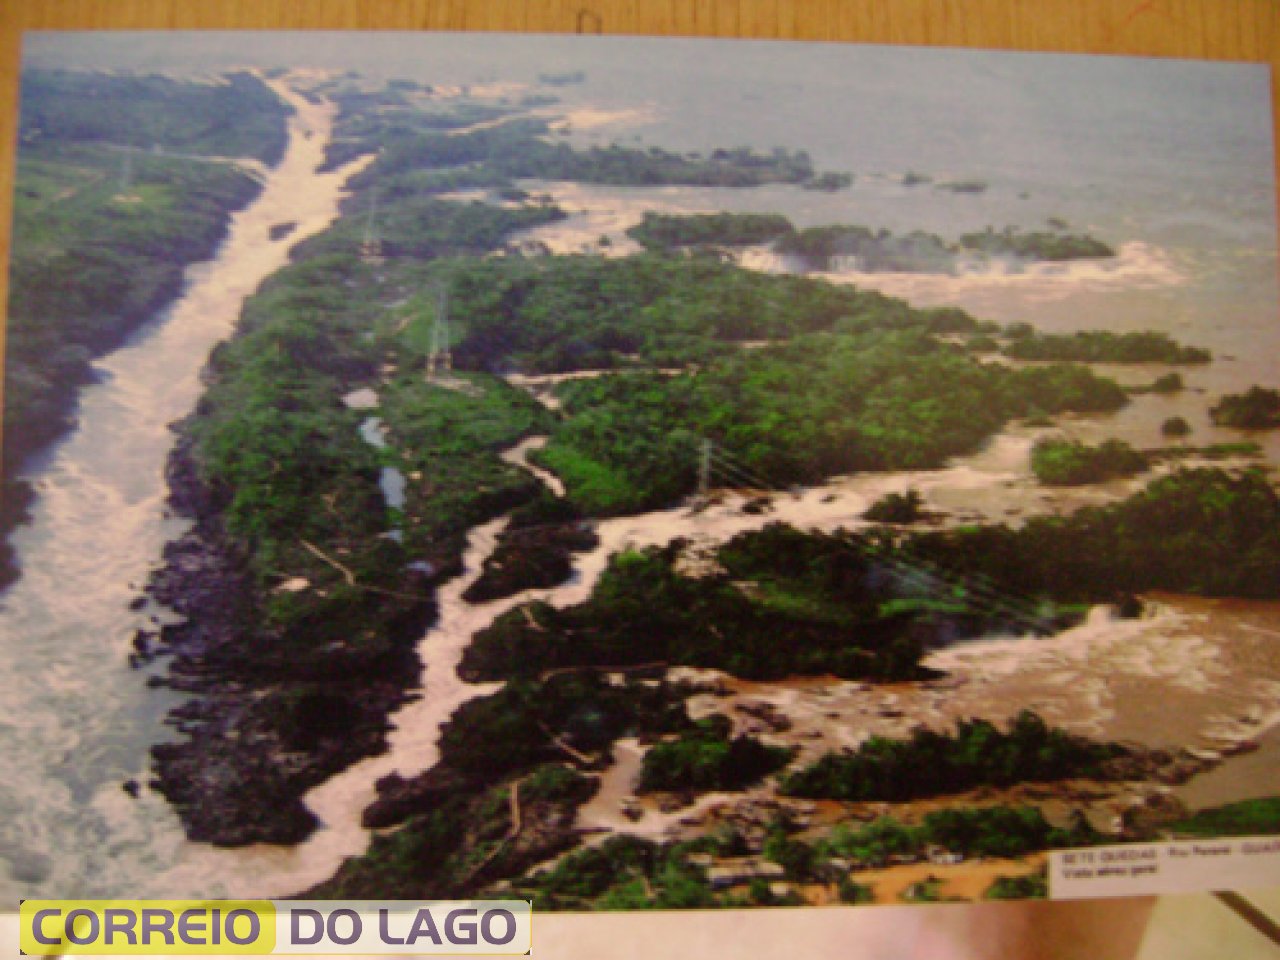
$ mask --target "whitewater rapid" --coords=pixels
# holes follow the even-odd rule
[[[38,494],[30,522],[12,535],[22,577],[0,599],[0,670],[11,679],[0,705],[3,776],[0,780],[0,895],[11,904],[24,897],[207,894],[261,887],[260,865],[251,858],[189,844],[166,801],[146,789],[133,801],[120,787],[129,778],[145,784],[150,777],[148,747],[167,736],[161,720],[177,698],[167,691],[150,690],[126,662],[133,633],[167,614],[154,608],[129,609],[168,541],[183,533],[186,524],[168,517],[163,469],[174,439],[168,425],[191,412],[201,391],[199,374],[211,349],[231,333],[244,302],[266,278],[286,264],[290,247],[333,223],[346,179],[369,162],[367,157],[331,173],[319,173],[335,114],[333,104],[313,102],[291,90],[287,80],[272,80],[271,87],[292,109],[286,155],[267,175],[260,196],[230,220],[229,233],[212,260],[189,267],[179,299],[117,351],[94,364],[98,382],[82,391],[76,428],[28,471]],[[298,225],[287,238],[271,240],[271,227],[292,221]]]

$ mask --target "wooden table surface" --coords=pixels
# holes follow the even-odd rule
[[[103,29],[359,29],[515,31],[736,37],[856,42],[1219,59],[1280,64],[1280,0],[757,0],[295,0],[0,0],[0,257],[7,265],[20,42],[24,30]],[[1149,899],[1088,904],[1031,904],[1020,906],[879,908],[703,914],[535,918],[535,953],[540,956],[801,957],[1087,957],[1093,960],[1132,956],[1151,908]],[[0,303],[7,301],[7,269],[0,277]]]

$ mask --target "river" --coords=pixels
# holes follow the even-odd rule
[[[212,347],[231,332],[245,298],[286,262],[290,247],[327,227],[336,217],[343,184],[367,159],[333,173],[317,174],[334,115],[333,106],[312,104],[277,80],[272,87],[294,109],[287,152],[253,203],[232,217],[229,233],[213,260],[190,267],[179,299],[117,351],[94,365],[100,381],[82,391],[77,428],[29,470],[38,492],[31,521],[12,536],[23,576],[3,597],[0,612],[0,672],[12,679],[0,704],[0,736],[6,744],[6,770],[0,789],[0,896],[11,903],[22,897],[158,894],[205,889],[210,876],[235,881],[255,876],[257,865],[188,845],[176,817],[161,798],[145,790],[135,802],[120,789],[125,779],[150,779],[148,746],[169,736],[161,721],[175,701],[171,693],[145,689],[143,676],[126,665],[133,633],[164,611],[129,609],[167,542],[182,532],[185,524],[166,515],[163,468],[174,438],[167,425],[191,412],[200,393],[199,373]],[[286,239],[270,240],[270,227],[292,221],[298,226]]]

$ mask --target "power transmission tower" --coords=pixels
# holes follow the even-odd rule
[[[132,148],[126,148],[123,157],[117,192],[114,199],[119,202],[130,202],[140,199],[132,191],[134,173]]]
[[[705,438],[701,441],[698,468],[698,499],[704,502],[708,499],[711,474],[713,445],[711,440]]]
[[[434,379],[439,371],[452,371],[451,335],[449,330],[447,288],[442,284],[436,284],[436,307],[431,336],[431,344],[427,364],[427,379]]]
[[[377,191],[375,187],[372,192],[371,202],[364,229],[364,233],[360,249],[361,259],[369,263],[382,262],[382,244],[377,231],[376,220],[378,202]]]

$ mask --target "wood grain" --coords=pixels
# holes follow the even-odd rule
[[[20,36],[26,30],[119,29],[269,29],[513,31],[742,37],[1184,57],[1280,64],[1280,2],[1273,0],[768,0],[379,0],[0,0],[0,263],[0,303],[6,302]],[[841,955],[911,956],[931,931],[951,944],[936,956],[1130,957],[1151,905],[1145,901],[1048,905],[1014,908],[880,908],[858,912],[824,911],[821,921],[803,922],[797,913],[712,918],[667,915],[590,918],[539,917],[536,936],[539,955],[653,956],[748,955],[755,957],[825,956],[835,947]],[[1032,947],[1018,932],[1033,926]],[[991,925],[977,936],[964,931],[981,927],[991,917]]]

